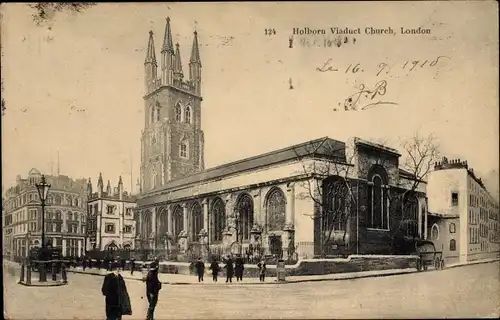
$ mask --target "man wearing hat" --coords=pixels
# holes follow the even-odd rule
[[[154,310],[156,306],[158,299],[159,292],[161,289],[161,283],[158,278],[159,265],[157,261],[153,261],[150,266],[150,269],[146,278],[146,293],[149,304],[147,315],[147,320],[154,320]]]

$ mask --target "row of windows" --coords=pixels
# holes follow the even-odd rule
[[[108,205],[110,204],[106,205],[106,214],[111,215],[113,215],[117,213],[117,205]],[[98,204],[94,204],[94,207],[91,206],[93,205],[88,205],[88,208],[89,214],[97,215],[98,213]],[[125,215],[127,216],[131,216],[132,214],[132,208],[125,208]]]
[[[166,208],[160,207],[158,211],[157,228],[158,234],[163,235],[167,233],[169,229],[168,224],[171,223],[172,234],[175,239],[185,227],[189,232],[191,241],[197,241],[197,236],[204,226],[203,215],[200,203],[196,201],[189,209],[189,213],[187,221],[188,225],[184,226],[184,209],[179,205],[175,206],[172,211],[172,220],[168,222],[168,214]],[[279,188],[274,188],[267,194],[266,201],[267,223],[266,225],[267,231],[279,231],[285,229],[286,213],[286,198],[283,192]],[[254,220],[254,207],[253,198],[247,194],[242,194],[236,202],[235,208],[237,215],[236,223],[236,228],[230,231],[237,234],[239,239],[246,240],[250,240],[250,232],[252,228]],[[208,230],[211,242],[218,242],[222,240],[223,234],[227,227],[225,202],[218,197],[210,201],[209,210],[209,226]],[[145,211],[141,220],[137,221],[140,231],[141,238],[149,237],[152,232],[151,211]]]
[[[479,242],[479,233],[477,228],[475,227],[469,227],[469,244],[478,244]]]
[[[179,103],[177,103],[174,109],[175,116],[175,120],[178,122],[182,122],[190,124],[192,121],[192,111],[191,106],[187,105],[184,109],[183,106]],[[150,123],[152,124],[160,121],[160,112],[161,106],[157,103],[153,108],[153,105],[150,109]]]
[[[115,224],[113,223],[105,223],[105,233],[107,233],[114,234],[116,231]],[[126,233],[132,233],[132,225],[125,225],[123,229],[123,232]]]
[[[45,231],[48,232],[63,232],[63,224],[59,222],[55,223],[47,222],[45,224]],[[83,225],[79,227],[78,225],[74,224],[69,224],[68,223],[67,228],[64,232],[75,233],[80,233],[84,234],[85,232],[85,226]]]
[[[82,203],[80,198],[69,195],[62,195],[58,193],[49,193],[46,202],[47,204],[62,205],[77,207],[81,207]],[[8,211],[13,210],[27,204],[32,201],[38,201],[39,197],[38,193],[33,192],[25,194],[7,203],[6,206]]]

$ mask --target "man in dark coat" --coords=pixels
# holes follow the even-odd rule
[[[132,274],[133,276],[133,274],[135,270],[135,258],[131,258],[130,263],[131,276]]]
[[[147,297],[149,304],[147,315],[147,320],[154,320],[154,310],[156,306],[158,299],[159,292],[161,289],[161,283],[158,278],[158,272],[159,266],[156,261],[151,263],[151,267],[146,278],[146,291]]]
[[[237,279],[237,281],[242,281],[242,279],[244,268],[244,264],[243,260],[239,254],[235,260],[235,275]]]
[[[110,270],[105,277],[102,287],[102,293],[105,297],[106,313],[106,320],[121,320],[122,316],[122,312],[120,302],[120,288],[119,279],[117,274]]]
[[[226,283],[228,282],[232,283],[232,278],[234,274],[234,270],[233,261],[231,258],[232,257],[228,255],[227,259],[225,263],[226,263],[224,267],[226,270]]]
[[[216,259],[214,258],[211,264],[209,269],[212,270],[213,281],[216,282],[217,282],[218,274],[220,270],[219,264],[218,263]]]
[[[205,270],[205,265],[201,258],[198,258],[198,260],[195,265],[196,272],[198,276],[198,281],[201,282],[203,281],[203,278]]]

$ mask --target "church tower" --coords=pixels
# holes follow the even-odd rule
[[[140,186],[141,193],[146,192],[159,188],[169,181],[181,178],[204,169],[204,135],[201,129],[201,62],[200,58],[197,32],[195,30],[194,34],[189,63],[189,79],[185,79],[182,66],[181,46],[177,43],[174,48],[170,20],[167,17],[161,52],[160,64],[161,72],[158,78],[153,31],[149,31],[149,40],[144,64],[145,72],[145,87],[146,93],[144,97],[145,123],[141,138],[141,163]]]

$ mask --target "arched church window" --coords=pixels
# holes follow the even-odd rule
[[[180,104],[178,102],[175,107],[175,117],[176,121],[181,122],[182,120],[182,109]]]
[[[451,239],[450,241],[449,250],[452,251],[456,251],[456,241],[455,239]]]
[[[239,197],[237,204],[238,222],[238,232],[240,236],[241,236],[243,240],[250,240],[250,232],[252,228],[253,224],[253,216],[254,212],[253,205],[253,200],[247,193]]]
[[[151,115],[150,114],[151,118],[151,124],[155,122],[155,107],[152,106],[150,109]]]
[[[198,239],[198,235],[203,227],[203,216],[200,204],[197,202],[195,202],[192,207],[191,210],[192,223],[191,224],[191,241],[197,241]]]
[[[185,112],[185,122],[187,123],[191,123],[191,107],[189,106],[187,106]]]
[[[158,226],[158,231],[160,236],[164,236],[168,231],[168,209],[165,207],[160,207],[158,215],[158,222],[157,220]]]
[[[188,142],[185,138],[184,140],[182,140],[180,144],[180,148],[179,153],[180,151],[180,157],[185,158],[187,159],[188,157],[189,151],[189,147]]]
[[[285,196],[281,190],[277,188],[273,188],[270,192],[268,196],[266,205],[267,223],[267,231],[283,230],[285,226],[286,218],[286,203]]]
[[[174,238],[177,238],[180,233],[184,228],[184,223],[182,206],[178,205],[174,208],[173,213],[173,234]]]
[[[222,241],[223,233],[224,229],[226,226],[225,203],[219,198],[216,198],[212,204],[212,209],[210,213],[210,217],[212,222],[213,229],[212,227],[211,236],[212,242]]]
[[[407,222],[404,227],[406,227],[405,232],[407,236],[414,237],[418,236],[419,231],[418,228],[418,224],[419,216],[418,218],[419,209],[418,211],[419,204],[418,199],[415,194],[409,193],[403,198],[403,204],[402,221]]]
[[[329,186],[328,193],[329,201],[328,206],[328,210],[326,218],[324,221],[323,229],[328,231],[332,230],[345,230],[345,228],[348,216],[349,202],[349,194],[347,186],[344,180],[336,180]]]
[[[368,189],[368,204],[370,208],[367,212],[368,216],[367,227],[369,228],[389,230],[388,203],[388,189],[386,183],[380,174],[374,174],[371,179],[371,185]]]
[[[152,170],[151,187],[153,189],[155,189],[157,185],[157,175],[154,169]]]
[[[160,106],[157,102],[156,107],[156,121],[160,121]]]
[[[431,240],[438,240],[439,238],[439,228],[437,224],[434,224],[431,229]]]

